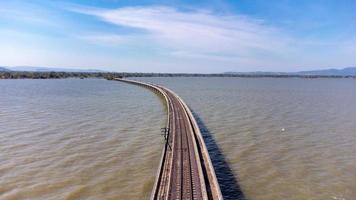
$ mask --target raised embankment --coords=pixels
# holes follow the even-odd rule
[[[166,142],[164,146],[151,197],[152,200],[159,199],[209,199],[218,200],[223,199],[213,166],[201,133],[197,123],[192,113],[189,108],[179,96],[172,91],[164,87],[159,85],[132,80],[124,79],[113,79],[115,80],[137,85],[151,89],[158,94],[165,100],[167,109],[167,123],[165,129],[165,140]]]

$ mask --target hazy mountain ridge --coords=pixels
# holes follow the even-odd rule
[[[355,76],[356,74],[356,67],[347,67],[349,68],[337,69],[332,69],[320,70],[302,71],[298,72],[298,74],[307,75],[329,75],[346,76]]]
[[[10,71],[10,70],[4,67],[0,67],[0,71]]]
[[[347,68],[339,69],[335,69],[315,70],[306,71],[292,72],[264,72],[260,71],[252,72],[226,72],[223,74],[229,74],[234,75],[232,74],[241,75],[287,75],[304,75],[323,76],[356,76],[356,67],[349,67]]]

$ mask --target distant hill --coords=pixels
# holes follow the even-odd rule
[[[304,71],[298,72],[298,74],[307,75],[316,75],[333,76],[356,76],[356,67],[347,67],[349,68],[339,69],[330,69],[320,70]]]
[[[10,71],[10,70],[4,67],[0,67],[0,71]]]
[[[226,72],[223,74],[236,75],[250,75],[255,76],[253,75],[260,76],[271,76],[290,75],[299,75],[306,76],[310,75],[315,76],[356,76],[356,67],[347,67],[349,68],[339,69],[335,69],[315,70],[308,71],[290,72],[263,72],[259,71],[255,72]]]
[[[94,69],[84,69],[66,68],[60,68],[42,67],[24,66],[17,66],[15,67],[8,67],[8,69],[10,69],[13,71],[23,71],[40,72],[104,72],[106,71]]]
[[[254,75],[258,76],[262,75],[266,76],[283,75],[290,75],[293,73],[281,72],[267,72],[261,71],[258,71],[254,72],[226,72],[222,74],[233,75],[245,75],[256,76]],[[295,74],[294,72],[293,74]]]

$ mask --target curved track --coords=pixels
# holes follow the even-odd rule
[[[114,79],[116,80],[143,86],[153,90],[165,98],[167,105],[168,115],[165,139],[167,144],[164,147],[160,164],[153,190],[151,199],[178,200],[182,199],[187,200],[214,199],[222,199],[220,189],[216,179],[215,173],[199,129],[194,118],[187,105],[183,102],[181,98],[172,91],[162,86],[124,79]]]

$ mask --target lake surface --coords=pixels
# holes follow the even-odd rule
[[[212,159],[226,166],[217,170],[218,177],[222,185],[226,199],[233,199],[237,189],[246,200],[294,200],[311,199],[352,200],[356,198],[356,79],[250,78],[140,78],[140,80],[162,84],[172,89],[185,100],[199,119],[205,138],[210,140],[208,144]],[[164,126],[166,116],[162,101],[153,93],[143,88],[118,82],[92,79],[82,80],[69,79],[65,80],[0,80],[0,199],[145,199],[149,197],[160,157],[163,139],[160,135],[160,128]],[[231,174],[234,180],[226,177]]]
[[[89,80],[70,79],[66,80],[0,80],[0,199],[34,199],[53,200],[64,199],[69,200],[86,199],[148,199],[150,195],[161,152],[161,142],[160,129],[165,123],[165,111],[160,98],[148,90],[136,86],[110,81],[93,79]]]

